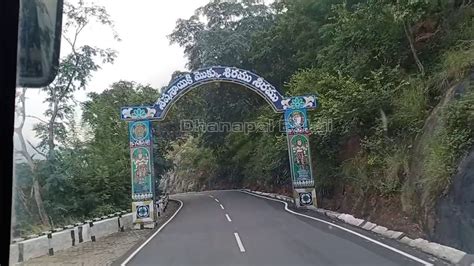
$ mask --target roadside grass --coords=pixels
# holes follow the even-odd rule
[[[451,177],[456,173],[456,166],[468,150],[474,143],[474,91],[472,89],[460,99],[456,100],[446,106],[442,111],[442,127],[438,129],[433,137],[425,148],[426,157],[424,163],[423,176],[419,181],[424,191],[422,199],[423,203],[433,205],[438,197],[446,193],[451,181]]]

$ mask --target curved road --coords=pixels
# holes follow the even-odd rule
[[[411,254],[412,258],[403,255],[362,238],[329,225],[287,212],[282,203],[264,199],[238,191],[211,191],[209,192],[180,194],[173,197],[182,201],[184,205],[174,219],[133,257],[126,265],[207,265],[364,265],[411,265],[444,264],[422,253],[401,245],[395,241],[384,239],[359,229],[350,229],[396,248],[398,250]],[[309,211],[306,214],[325,220],[327,219]]]

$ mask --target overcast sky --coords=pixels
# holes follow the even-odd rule
[[[189,18],[193,13],[195,9],[206,4],[210,0],[139,0],[135,1],[115,0],[94,0],[94,4],[104,6],[115,23],[115,28],[122,40],[121,42],[115,42],[107,29],[98,25],[91,25],[85,28],[80,42],[105,48],[112,48],[118,51],[118,57],[113,65],[104,65],[102,69],[95,73],[86,91],[76,92],[76,99],[80,101],[87,100],[87,92],[99,92],[109,87],[113,82],[121,80],[128,80],[150,85],[157,88],[167,84],[175,70],[185,70],[186,59],[184,57],[183,49],[176,45],[170,45],[169,40],[166,36],[170,34],[176,25],[176,20],[180,18]],[[47,106],[43,103],[44,93],[31,88],[27,93],[27,114],[33,114],[41,117]],[[37,143],[31,126],[37,121],[28,117],[24,130],[25,137],[34,143]],[[63,47],[62,52],[66,51]]]

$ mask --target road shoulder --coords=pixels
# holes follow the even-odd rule
[[[159,218],[157,222],[157,226],[152,230],[143,238],[138,241],[132,246],[122,255],[113,261],[112,266],[119,266],[131,256],[136,250],[141,248],[143,244],[149,240],[156,232],[161,229],[164,224],[170,221],[179,210],[182,205],[182,203],[176,200],[170,199],[168,205],[167,210]]]

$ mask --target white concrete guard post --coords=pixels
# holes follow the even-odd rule
[[[96,240],[94,232],[94,224],[91,220],[91,222],[89,222],[89,226],[91,241],[93,242],[97,241]]]

